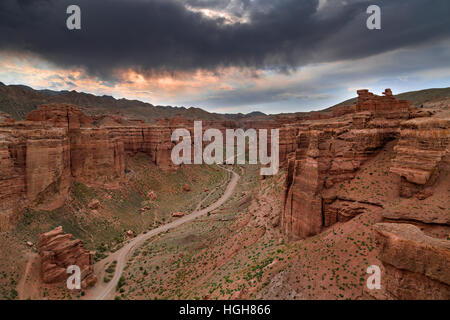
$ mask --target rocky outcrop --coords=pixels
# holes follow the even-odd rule
[[[367,90],[358,90],[358,101],[355,107],[355,112],[360,112],[367,111],[372,113],[380,118],[391,119],[407,119],[409,116],[411,111],[410,103],[406,100],[397,100],[393,95],[391,89],[386,89],[382,96],[377,96]]]
[[[0,157],[1,161],[0,176],[0,230],[3,230],[20,217],[20,212],[25,208],[32,208],[42,210],[52,210],[62,205],[66,199],[73,181],[78,181],[90,186],[109,188],[116,188],[124,181],[125,153],[133,155],[138,152],[146,152],[158,167],[167,170],[174,170],[170,156],[173,145],[170,140],[171,132],[169,128],[140,123],[130,126],[130,122],[114,118],[115,127],[97,125],[106,122],[109,126],[113,123],[102,118],[86,116],[78,107],[66,104],[44,105],[28,114],[25,121],[0,121]]]
[[[56,128],[45,124],[29,122],[18,122],[16,123],[0,123],[0,156],[1,160],[0,179],[0,218],[2,227],[6,227],[10,220],[16,220],[19,209],[29,206],[45,210],[53,209],[61,205],[66,197],[71,183],[70,164],[70,144],[66,128]]]
[[[0,137],[0,175],[3,179],[0,179],[0,231],[7,229],[9,225],[10,220],[18,209],[21,195],[25,186],[24,173],[16,171],[14,159],[11,155],[10,150],[11,146],[11,142],[6,134],[2,134]]]
[[[27,115],[26,120],[48,124],[58,127],[67,129],[67,137],[69,141],[70,155],[70,164],[71,176],[75,179],[88,185],[106,187],[117,187],[123,179],[124,171],[124,148],[123,143],[120,138],[109,132],[109,130],[95,127],[93,118],[87,116],[76,106],[63,104],[59,105],[44,105],[33,111]]]
[[[147,193],[147,197],[151,200],[153,201],[158,199],[158,197],[155,191],[151,190]]]
[[[290,155],[294,153],[296,149],[297,143],[297,133],[298,129],[291,126],[281,127],[279,130],[279,159],[281,167],[287,167]]]
[[[349,200],[343,199],[339,199],[332,197],[331,199],[324,197],[322,205],[323,205],[323,227],[333,226],[332,225],[338,222],[346,222],[358,215],[364,213],[380,209],[376,204],[372,204],[359,201]]]
[[[173,147],[171,136],[172,131],[170,128],[161,126],[153,126],[146,124],[141,124],[140,126],[104,127],[113,135],[119,138],[124,143],[124,151],[130,155],[134,155],[140,152],[148,155],[157,166],[166,171],[172,171],[176,169],[171,160],[171,151]]]
[[[2,112],[0,112],[0,122],[14,123],[15,121],[9,114]]]
[[[381,223],[375,226],[375,238],[378,246],[380,259],[385,269],[382,275],[382,290],[385,297],[397,299],[428,299],[432,300],[439,299],[446,300],[450,299],[450,240],[437,239],[426,236],[420,229],[415,226],[408,224]]]
[[[93,122],[93,119],[84,114],[79,107],[73,105],[67,104],[52,104],[48,105],[42,105],[38,107],[38,109],[31,111],[24,119],[28,121],[41,122],[46,122],[58,127],[64,127],[69,130],[78,129],[81,127],[92,126]]]
[[[89,209],[94,210],[99,209],[100,205],[100,201],[98,199],[94,199],[89,202],[88,207]]]
[[[58,227],[48,232],[40,235],[39,240],[39,252],[41,260],[41,277],[44,283],[61,283],[66,281],[68,277],[67,268],[73,265],[79,267],[81,272],[81,284],[82,288],[87,288],[95,285],[97,280],[93,272],[93,258],[91,253],[85,249],[81,240],[73,239],[71,234],[64,234],[62,227]]]
[[[124,156],[124,143],[120,138],[110,134],[109,130],[93,128],[81,129],[70,133],[71,143],[71,169],[72,175],[76,180],[91,186],[115,188],[123,181],[125,165]]]
[[[336,195],[325,195],[325,191],[340,183],[354,178],[356,172],[363,163],[375,155],[387,142],[397,138],[400,131],[400,123],[409,118],[410,105],[407,101],[397,100],[393,97],[391,91],[387,89],[384,96],[376,96],[366,90],[358,90],[358,102],[353,106],[347,107],[340,112],[341,116],[334,118],[301,121],[298,125],[297,147],[294,159],[289,160],[284,209],[281,219],[281,225],[287,235],[297,238],[304,238],[317,234],[325,227],[337,221],[358,214],[362,209],[357,207],[350,210],[354,205],[341,207],[341,204],[334,203],[337,199]]]
[[[183,217],[185,214],[182,212],[176,212],[172,214],[172,217],[177,218]]]
[[[423,191],[432,187],[436,180],[442,167],[450,164],[449,156],[450,140],[450,119],[429,118],[429,117],[413,119],[402,123],[399,142],[395,148],[396,152],[396,157],[392,160],[391,172],[398,174],[401,178],[400,193],[401,197],[410,197],[416,195],[425,198],[427,195]],[[432,193],[428,192],[428,195]]]

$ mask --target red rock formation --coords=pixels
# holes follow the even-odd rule
[[[288,159],[291,154],[295,152],[297,143],[297,133],[298,129],[294,127],[281,127],[279,133],[279,159],[281,167],[286,167],[288,163]],[[270,150],[269,148],[268,146],[268,150]]]
[[[124,159],[124,148],[123,141],[117,137],[111,136],[107,129],[88,128],[70,132],[71,142],[71,164],[72,176],[77,180],[91,186],[108,187],[114,188],[119,186],[123,179],[125,166]]]
[[[19,207],[20,196],[22,193],[25,186],[24,174],[15,169],[15,160],[11,155],[10,151],[11,147],[11,142],[6,135],[0,133],[0,175],[3,179],[0,179],[0,231],[6,230],[10,224],[10,220]]]
[[[64,137],[50,137],[46,134],[44,137],[38,136],[28,136],[26,143],[26,158],[25,169],[26,195],[27,199],[42,209],[53,209],[61,206],[65,199],[71,183],[70,168],[70,147],[68,139]]]
[[[399,210],[390,207],[383,209],[383,203],[373,203],[366,199],[349,198],[345,192],[340,192],[339,185],[354,178],[363,163],[375,156],[389,141],[393,140],[395,155],[391,163],[390,171],[399,175],[399,179],[392,177],[392,182],[400,181],[400,196],[409,197],[415,195],[420,200],[412,199],[408,204],[414,206],[417,201],[436,196],[434,192],[448,197],[448,173],[450,169],[449,143],[450,139],[449,119],[428,118],[424,113],[412,112],[407,102],[396,100],[388,88],[384,97],[378,97],[365,90],[358,91],[359,99],[355,105],[343,107],[333,110],[334,118],[327,115],[325,119],[301,120],[297,123],[298,132],[295,158],[289,160],[286,182],[285,207],[281,217],[281,225],[286,234],[295,238],[304,238],[315,235],[337,222],[345,222],[361,213],[378,211],[381,218],[399,223],[377,224],[376,229],[376,240],[383,265],[382,280],[382,293],[367,292],[375,298],[408,299],[450,299],[450,243],[447,236],[449,228],[448,206],[436,205],[436,210],[432,207],[423,210],[423,214],[416,211],[409,213],[401,205]],[[416,227],[405,222],[420,226],[427,234]],[[409,120],[413,115],[421,118]],[[426,199],[424,206],[431,205]]]
[[[47,105],[41,106],[27,115],[26,120],[42,122],[53,125],[58,127],[67,128],[70,141],[70,162],[71,174],[75,179],[88,185],[108,187],[117,187],[123,178],[124,166],[124,153],[123,142],[117,137],[113,135],[107,130],[93,127],[93,119],[85,115],[78,107],[65,104],[59,105]]]
[[[418,118],[404,122],[401,127],[401,132],[399,142],[395,148],[396,152],[396,157],[392,160],[391,172],[398,174],[401,178],[400,195],[404,197],[410,197],[416,194],[420,197],[425,198],[425,193],[418,194],[423,190],[432,186],[439,174],[440,169],[445,163],[450,164],[449,156],[450,140],[450,119],[424,118]]]
[[[89,209],[90,209],[94,210],[99,209],[100,205],[100,201],[96,199],[94,199],[90,201],[88,205]]]
[[[371,93],[367,90],[358,90],[358,101],[355,107],[355,111],[358,112],[366,111],[373,112],[376,116],[385,118],[390,119],[407,119],[411,111],[410,103],[406,100],[398,100],[392,95],[392,91],[390,89],[386,89],[383,96],[377,96]]]
[[[375,237],[378,245],[380,259],[383,263],[385,269],[382,275],[382,289],[385,296],[389,298],[400,299],[427,299],[434,300],[439,299],[446,300],[450,299],[450,241],[428,237],[418,228],[412,225],[404,224],[381,223],[376,225],[375,230]]]
[[[0,155],[1,159],[0,180],[0,214],[4,227],[10,219],[15,220],[20,209],[29,206],[44,210],[53,209],[61,205],[64,201],[71,183],[70,168],[70,147],[66,128],[57,128],[46,125],[27,122],[19,122],[15,123],[0,123]]]
[[[12,123],[16,122],[15,121],[9,114],[2,112],[0,112],[0,122]]]
[[[85,249],[81,240],[73,240],[71,234],[64,234],[62,227],[58,227],[48,232],[40,235],[39,242],[39,252],[41,259],[41,274],[42,280],[46,283],[60,283],[66,281],[68,277],[67,268],[72,265],[78,266],[81,271],[81,282],[82,288],[87,288],[94,285],[97,280],[93,272],[93,260],[92,255],[89,251]]]
[[[89,117],[82,112],[79,107],[68,104],[51,104],[49,105],[42,105],[38,107],[38,109],[32,111],[26,116],[25,120],[32,121],[47,122],[51,123],[55,126],[61,127],[65,127],[69,129],[78,129],[83,126],[92,126],[93,122],[93,118]]]
[[[176,169],[172,163],[171,158],[171,151],[174,145],[171,140],[172,129],[160,126],[152,126],[147,124],[143,124],[139,126],[130,127],[128,126],[116,127],[105,127],[111,134],[119,138],[123,143],[125,152],[134,156],[137,152],[146,153],[157,166],[166,171],[171,171]]]
[[[158,198],[158,197],[155,191],[151,190],[150,190],[147,195],[147,197],[151,200],[157,200]]]
[[[170,140],[172,132],[167,128],[138,123],[134,126],[129,126],[130,122],[115,118],[116,127],[97,126],[94,118],[88,117],[76,106],[61,104],[59,105],[44,105],[33,111],[26,117],[26,121],[15,122],[0,122],[0,157],[2,165],[0,169],[0,229],[4,229],[17,218],[22,209],[29,207],[44,210],[52,210],[62,205],[67,198],[70,187],[74,180],[93,186],[108,188],[117,188],[123,180],[125,164],[124,160],[125,152],[132,154],[139,152],[147,153],[155,164],[166,170],[174,170],[170,157],[173,144]],[[122,126],[120,122],[126,122],[127,126]]]
[[[358,206],[354,207],[347,205],[343,208],[337,209],[333,203],[337,197],[324,196],[325,190],[329,189],[334,185],[353,178],[359,167],[389,141],[396,138],[399,134],[400,122],[409,118],[409,102],[396,100],[391,94],[390,90],[386,91],[384,97],[376,96],[366,90],[360,90],[357,104],[349,108],[354,112],[335,118],[331,118],[324,120],[307,120],[298,124],[297,147],[295,158],[289,161],[286,183],[285,208],[281,218],[281,224],[284,231],[289,235],[294,237],[303,238],[317,234],[325,227],[335,222],[358,213]],[[353,208],[350,213],[349,208]]]
[[[172,214],[172,217],[179,218],[179,217],[183,217],[185,214],[182,212],[176,212]]]

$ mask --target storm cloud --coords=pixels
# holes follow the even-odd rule
[[[372,0],[323,1],[319,9],[319,0],[214,0],[210,1],[194,0],[183,1],[171,0],[1,0],[0,5],[0,50],[9,50],[35,54],[62,67],[82,67],[91,74],[107,79],[113,79],[115,70],[131,68],[143,74],[163,72],[191,71],[199,69],[216,70],[226,67],[242,67],[258,69],[288,71],[309,64],[362,58],[401,48],[420,46],[450,37],[450,2],[446,0],[425,1],[421,0],[376,1]],[[209,17],[189,7],[223,10],[234,16],[247,15],[248,22],[231,24],[218,17]],[[382,29],[373,31],[366,29],[366,8],[372,4],[378,4],[382,9]],[[71,31],[66,28],[66,8],[73,3],[79,5],[82,13],[82,30]]]

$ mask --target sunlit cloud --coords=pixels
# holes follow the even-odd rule
[[[202,14],[205,17],[212,19],[223,19],[224,24],[246,23],[250,23],[248,15],[243,16],[239,17],[233,15],[225,11],[203,8],[195,8],[188,5],[184,6],[189,10],[193,12],[197,12]]]
[[[271,70],[231,67],[219,68],[215,71],[203,70],[153,73],[130,68],[115,70],[113,78],[108,80],[93,76],[80,68],[62,68],[35,55],[4,51],[0,52],[0,81],[9,84],[25,84],[36,89],[73,90],[100,95],[108,95],[118,98],[137,99],[157,105],[197,107],[216,112],[241,112],[262,111],[268,113],[291,112],[323,109],[341,101],[355,96],[356,89],[366,88],[379,93],[387,87],[391,87],[395,93],[433,87],[442,87],[449,83],[450,75],[450,68],[445,66],[450,44],[442,43],[435,46],[418,49],[401,49],[370,57],[350,61],[310,64],[287,73],[282,73]]]

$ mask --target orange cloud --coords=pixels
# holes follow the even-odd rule
[[[4,82],[25,84],[37,89],[74,90],[100,95],[109,95],[119,98],[137,99],[160,105],[182,105],[188,101],[197,101],[209,97],[213,97],[224,92],[231,92],[235,90],[245,90],[250,92],[255,92],[295,86],[299,83],[306,82],[318,77],[325,72],[336,67],[338,63],[323,64],[304,68],[292,74],[282,74],[275,72],[232,67],[222,68],[215,71],[199,70],[192,72],[161,72],[156,74],[141,72],[131,69],[116,70],[114,80],[108,81],[88,75],[83,69],[59,67],[32,55],[7,52],[0,52],[0,79]]]

